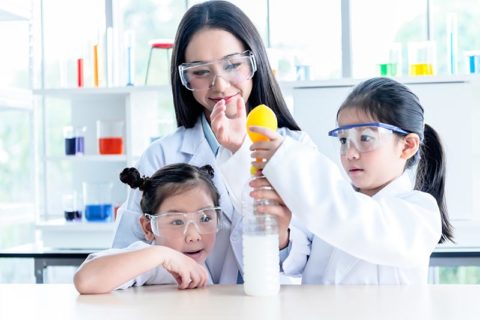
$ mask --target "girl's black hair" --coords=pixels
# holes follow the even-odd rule
[[[141,176],[139,172],[136,168],[125,168],[120,174],[120,180],[134,189],[139,188],[143,193],[140,204],[143,213],[152,214],[156,214],[163,201],[169,197],[189,190],[202,184],[206,186],[209,191],[215,207],[219,207],[219,202],[220,196],[212,180],[214,175],[214,169],[209,165],[198,167],[183,163],[165,165],[150,177]]]
[[[177,125],[192,128],[204,110],[203,106],[196,101],[192,93],[182,85],[179,73],[178,66],[185,62],[185,51],[193,36],[198,31],[206,28],[223,30],[232,34],[244,45],[246,50],[251,50],[256,58],[257,70],[253,78],[253,88],[246,105],[249,110],[260,104],[264,104],[270,107],[276,114],[279,127],[286,127],[292,130],[301,130],[288,110],[278,84],[273,75],[268,59],[266,51],[261,38],[253,23],[238,7],[227,1],[209,1],[192,6],[184,15],[179,25],[174,43],[171,67],[171,81]]]
[[[416,174],[415,189],[429,193],[435,198],[440,209],[442,224],[442,235],[439,242],[441,243],[447,240],[453,241],[453,227],[449,221],[445,198],[445,181],[446,169],[444,149],[439,136],[433,128],[424,122],[424,110],[417,96],[403,84],[388,78],[374,78],[365,81],[356,86],[339,108],[337,115],[344,109],[353,108],[360,110],[375,120],[396,126],[410,133],[417,133],[421,141],[419,150],[416,155],[407,161],[405,169],[410,168],[418,163]]]

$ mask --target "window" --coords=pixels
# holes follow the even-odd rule
[[[303,0],[298,1],[285,3],[278,1],[270,1],[270,31],[272,59],[271,59],[272,67],[277,69],[279,80],[307,80],[341,78],[341,32],[340,1],[327,1],[315,2]]]
[[[379,75],[379,63],[383,63],[382,59],[392,44],[396,42],[401,43],[402,47],[402,75],[408,75],[407,62],[407,44],[411,41],[418,41],[427,40],[426,1],[407,0],[399,2],[395,1],[369,0],[365,1],[350,1],[351,7],[352,71],[353,78],[365,78]]]
[[[49,88],[76,87],[76,59],[81,58],[90,59],[93,54],[93,44],[98,43],[101,39],[105,25],[104,8],[104,2],[93,0],[77,1],[43,0],[43,22],[45,77],[45,88]],[[85,80],[86,86],[93,86],[93,71],[85,67]],[[85,17],[89,17],[88,22]]]
[[[30,88],[29,75],[29,25],[28,21],[0,21],[0,38],[4,47],[0,52],[0,70],[2,70],[2,75],[0,78],[0,87]]]
[[[456,61],[458,65],[456,73],[463,74],[467,73],[467,63],[466,52],[472,50],[480,50],[480,38],[478,35],[478,22],[480,18],[480,8],[477,1],[473,0],[452,1],[444,0],[433,0],[431,5],[432,27],[432,36],[437,44],[437,58],[439,74],[449,74],[449,59],[447,42],[448,40],[447,27],[448,23],[447,21],[448,17],[453,15],[457,21],[457,26],[456,30],[457,36],[457,48]]]
[[[134,31],[135,46],[135,84],[143,85],[145,81],[147,62],[150,49],[149,42],[155,39],[170,39],[173,41],[179,22],[185,11],[186,6],[185,1],[163,0],[133,1],[135,0],[119,0],[119,31],[121,35],[130,30]],[[163,50],[157,50],[152,56],[148,82],[149,84],[166,85],[170,83],[170,60],[164,56],[168,53]]]

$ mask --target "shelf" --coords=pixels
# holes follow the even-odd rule
[[[31,15],[31,11],[28,5],[27,1],[2,0],[0,3],[0,21],[10,21],[29,20]]]
[[[79,232],[102,231],[113,231],[115,223],[113,222],[68,222],[63,219],[54,219],[56,220],[39,221],[36,226],[44,230],[58,230]]]
[[[127,159],[126,155],[81,155],[77,156],[53,156],[47,157],[47,161],[63,161],[84,162],[123,162],[127,161]]]
[[[100,222],[96,223],[92,222],[67,222],[61,218],[56,220],[42,221],[37,223],[37,229],[41,231],[43,245],[47,247],[56,248],[87,249],[101,249],[111,247],[112,239],[115,226],[115,222]]]
[[[323,80],[290,81],[279,81],[280,87],[286,89],[312,88],[335,87],[352,87],[367,79],[359,79],[343,78],[345,79]],[[450,76],[444,75],[438,76],[426,76],[410,77],[406,76],[393,78],[393,79],[406,85],[413,84],[422,84],[445,83],[460,83],[471,82],[480,80],[479,75],[452,75]]]
[[[137,92],[170,92],[170,86],[164,85],[166,86],[133,86],[119,87],[81,88],[66,88],[44,89],[34,89],[33,93],[37,95],[48,95],[64,97],[80,96],[101,95],[115,95],[122,96]]]
[[[15,110],[25,110],[29,111],[33,109],[33,99],[31,90],[15,88],[0,88],[0,109]]]

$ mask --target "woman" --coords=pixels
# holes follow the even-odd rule
[[[289,136],[296,140],[310,142],[309,138],[300,131],[287,108],[278,85],[273,76],[262,40],[253,24],[239,8],[226,1],[210,1],[193,6],[185,14],[178,27],[172,59],[171,80],[178,129],[174,133],[155,142],[146,150],[136,166],[142,175],[149,176],[165,165],[180,162],[198,166],[211,165],[218,174],[229,170],[228,161],[224,161],[224,168],[217,168],[217,157],[243,158],[244,168],[234,170],[249,170],[250,162],[248,149],[250,142],[246,137],[246,112],[261,103],[268,105],[277,115],[280,134]],[[206,262],[214,283],[241,283],[242,262],[241,215],[233,203],[221,174],[214,176],[214,182],[220,194],[220,204],[225,214],[215,245]],[[135,241],[145,239],[137,219],[142,213],[140,207],[141,192],[130,190],[126,201],[120,208],[113,246],[119,248],[125,247]],[[291,215],[288,209],[277,206],[276,210],[281,230],[282,248],[288,243],[288,227]]]

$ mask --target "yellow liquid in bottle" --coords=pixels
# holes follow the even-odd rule
[[[423,63],[419,64],[411,64],[409,68],[409,74],[412,76],[432,76],[433,74],[433,65],[431,64],[426,63]]]

